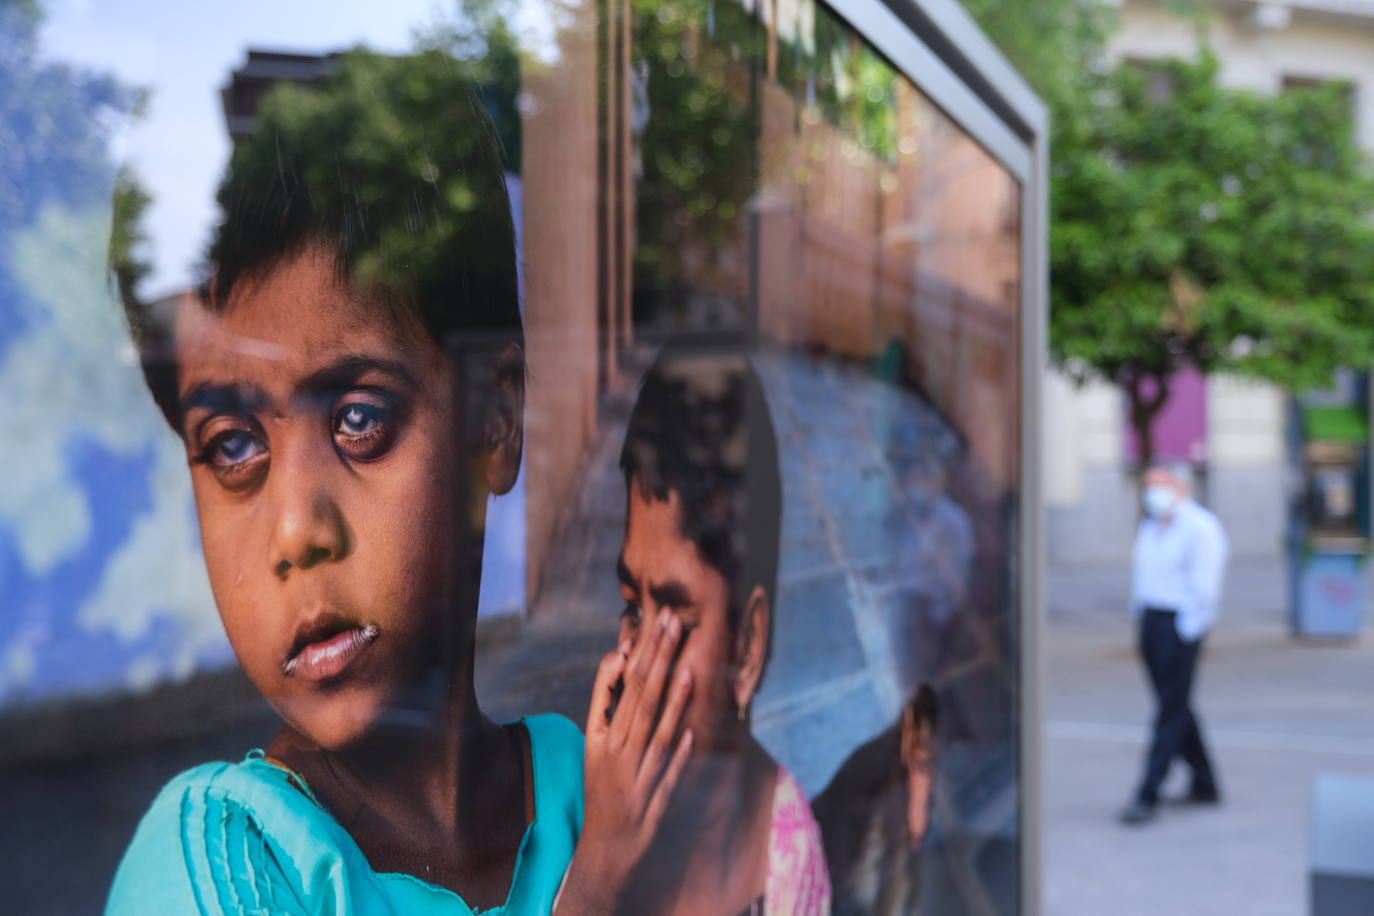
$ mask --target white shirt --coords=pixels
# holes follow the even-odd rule
[[[1186,498],[1163,520],[1147,517],[1141,522],[1134,545],[1131,613],[1138,618],[1147,607],[1176,611],[1176,628],[1181,639],[1192,641],[1204,635],[1216,620],[1222,590],[1228,546],[1224,530],[1214,513]]]

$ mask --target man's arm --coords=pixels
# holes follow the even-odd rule
[[[1191,615],[1198,632],[1184,634],[1189,638],[1196,638],[1214,622],[1218,614],[1228,553],[1227,538],[1219,520],[1209,512],[1202,510],[1195,519],[1190,558],[1185,575],[1185,581],[1193,606]]]

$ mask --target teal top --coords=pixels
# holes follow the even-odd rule
[[[162,790],[142,820],[116,874],[105,916],[174,914],[303,916],[473,914],[477,912],[451,891],[406,874],[374,872],[355,841],[295,775],[266,760],[258,751],[239,763],[207,763],[180,774]],[[550,913],[583,825],[583,735],[572,722],[556,714],[523,718],[530,740],[535,812],[518,849],[509,895],[503,905],[482,912],[518,916]]]

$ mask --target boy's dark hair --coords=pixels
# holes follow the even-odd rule
[[[913,724],[919,726],[923,721],[928,722],[933,736],[938,725],[939,709],[938,695],[933,687],[927,682],[923,682],[919,686],[909,702],[913,717]]]
[[[199,294],[203,306],[213,313],[223,312],[240,283],[256,279],[314,245],[332,257],[337,278],[365,300],[395,315],[408,312],[417,316],[442,347],[455,331],[480,340],[487,352],[496,353],[507,342],[522,343],[514,231],[499,149],[491,123],[459,62],[439,51],[395,58],[356,50],[342,56],[338,71],[319,89],[279,86],[259,106],[255,131],[238,146],[217,194],[223,217],[208,250],[209,276]],[[172,427],[180,432],[170,322],[126,296],[125,307],[150,389]]]
[[[757,584],[765,588],[774,616],[769,632],[769,653],[777,618],[777,568],[782,500],[776,436],[762,385],[741,347],[712,341],[677,338],[663,348],[645,378],[630,417],[620,460],[627,486],[663,501],[676,491],[682,504],[679,522],[682,534],[696,545],[705,561],[722,574],[730,589],[729,626],[737,628],[749,594]]]

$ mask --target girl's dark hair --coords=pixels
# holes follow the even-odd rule
[[[308,248],[318,247],[331,255],[337,277],[363,300],[393,315],[413,313],[442,347],[457,334],[480,342],[482,350],[495,355],[508,341],[523,345],[513,222],[499,149],[491,123],[459,61],[437,51],[395,58],[356,50],[341,56],[338,71],[317,89],[279,85],[260,104],[255,131],[238,145],[217,196],[223,216],[209,247],[207,278],[199,292],[201,304],[212,313],[223,313],[240,283],[261,277]],[[173,428],[179,430],[171,318],[125,296],[125,308],[150,390]]]
[[[769,629],[769,655],[778,613],[776,591],[782,499],[776,436],[762,385],[742,347],[717,341],[680,337],[666,344],[646,375],[630,417],[619,463],[628,486],[661,501],[676,491],[681,505],[679,524],[683,535],[695,544],[705,561],[721,574],[731,589],[730,626],[737,628],[749,594],[756,585],[763,585],[773,609],[774,626]]]

